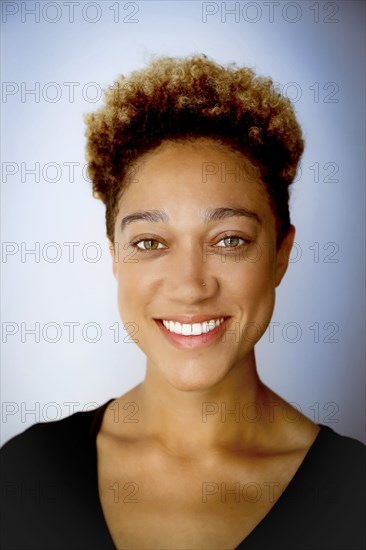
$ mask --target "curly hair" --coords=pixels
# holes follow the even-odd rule
[[[128,184],[127,173],[140,157],[156,148],[165,141],[182,141],[205,137],[211,138],[233,150],[243,153],[259,170],[261,179],[267,190],[270,204],[276,220],[277,247],[290,228],[289,199],[288,187],[294,179],[304,147],[302,133],[290,101],[276,90],[270,78],[260,77],[249,67],[239,67],[233,62],[224,67],[211,60],[203,54],[188,57],[154,57],[145,69],[132,72],[128,78],[121,75],[112,86],[104,90],[105,105],[93,113],[83,115],[86,126],[86,156],[88,163],[88,173],[93,185],[93,196],[102,200],[106,206],[106,225],[108,238],[114,242],[114,227],[120,199]]]

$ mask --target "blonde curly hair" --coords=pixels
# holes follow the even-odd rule
[[[141,156],[156,148],[165,140],[190,141],[202,137],[209,137],[235,151],[241,152],[259,169],[261,178],[267,190],[271,206],[276,220],[278,246],[290,227],[289,200],[288,188],[294,179],[304,147],[301,129],[297,121],[290,100],[275,90],[271,79],[257,76],[252,69],[231,63],[224,67],[211,60],[204,54],[185,57],[156,57],[144,69],[132,72],[128,78],[121,75],[112,86],[104,90],[105,105],[95,112],[83,116],[86,126],[86,156],[88,163],[88,173],[93,185],[93,196],[102,200],[106,206],[106,225],[108,238],[114,242],[114,227],[120,199],[128,184],[127,172]]]

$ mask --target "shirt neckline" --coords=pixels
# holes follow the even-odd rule
[[[309,448],[295,473],[278,499],[263,518],[238,545],[234,550],[240,550],[244,549],[246,544],[249,544],[263,526],[276,514],[283,508],[306,471],[311,463],[314,455],[324,439],[332,430],[329,426],[321,424],[317,424],[320,429],[313,442]],[[96,439],[101,426],[106,409],[110,403],[117,398],[112,398],[98,408],[93,411],[94,415],[91,423],[90,432],[91,443],[93,448],[92,473],[95,500],[106,537],[110,546],[110,550],[117,550],[112,538],[105,518],[100,499],[98,485],[97,456],[97,448]]]

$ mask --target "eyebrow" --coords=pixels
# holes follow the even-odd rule
[[[246,208],[217,207],[219,208],[214,208],[203,210],[203,219],[206,224],[210,222],[225,219],[231,217],[247,217],[255,220],[260,226],[262,224],[258,214]],[[121,221],[121,230],[123,231],[127,225],[137,221],[160,222],[165,223],[169,223],[169,218],[164,210],[149,210],[147,211],[135,212],[124,217]]]

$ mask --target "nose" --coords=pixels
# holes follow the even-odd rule
[[[216,292],[218,285],[216,278],[208,261],[204,261],[204,255],[202,246],[196,245],[187,245],[174,253],[171,258],[171,263],[164,276],[165,284],[165,290],[167,297],[173,301],[187,304],[191,304],[205,300],[210,297]]]

